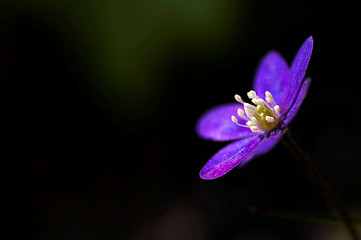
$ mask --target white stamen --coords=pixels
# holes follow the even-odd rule
[[[279,106],[280,105],[276,105],[275,107],[274,105],[274,109],[277,115],[278,117],[279,115],[281,110]]]
[[[251,118],[253,116],[253,112],[257,111],[256,110],[256,109],[253,105],[246,103],[245,102],[244,107],[245,111],[248,117]]]
[[[254,105],[244,102],[240,96],[236,94],[235,97],[236,101],[240,103],[244,106],[244,109],[237,109],[237,115],[231,117],[232,121],[239,126],[250,128],[251,132],[268,132],[275,128],[278,124],[281,110],[274,100],[273,95],[268,91],[265,92],[265,98],[263,99],[258,96],[254,90],[252,90],[247,93],[247,95],[251,100]],[[240,124],[238,119],[247,120],[246,125]]]
[[[273,95],[268,91],[265,91],[265,95],[268,97],[273,99]]]
[[[245,110],[247,108],[252,110],[256,110],[256,107],[248,103],[246,103],[244,104]]]
[[[244,118],[242,119],[248,120],[248,119],[245,115],[244,111],[242,109],[238,109],[237,113],[239,117]]]
[[[258,126],[253,126],[249,128],[251,129],[250,130],[253,132],[260,132],[260,130],[256,127]]]
[[[275,102],[273,96],[270,92],[266,91],[265,93],[266,97],[266,101],[274,106],[275,104]]]
[[[275,105],[273,101],[272,103],[272,99],[271,99],[267,97],[266,96],[266,101],[272,105],[273,107]]]
[[[255,125],[255,126],[259,127],[257,128],[263,131],[264,131],[267,129],[254,117],[250,118],[252,119],[252,121]]]
[[[267,116],[266,117],[266,121],[270,123],[275,123],[275,119],[273,117]]]
[[[244,127],[250,128],[248,127],[250,126],[239,124],[238,119],[234,116],[232,114],[231,120],[232,118],[232,122],[233,122],[239,126]]]
[[[236,94],[235,96],[235,100],[243,105],[244,105],[245,102],[243,101],[240,95]]]
[[[253,122],[251,121],[247,121],[246,125],[250,127],[255,126]]]
[[[259,99],[252,99],[252,102],[257,105],[265,106],[269,106],[267,107],[271,108],[268,103],[266,103],[263,99],[257,98]]]
[[[256,92],[252,90],[248,92],[247,95],[250,99],[256,98],[260,98],[256,95]]]
[[[257,105],[256,110],[257,111],[253,114],[260,116],[261,118],[265,118],[265,115],[262,111],[261,113],[262,106],[261,105]]]

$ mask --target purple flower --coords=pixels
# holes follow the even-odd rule
[[[307,93],[311,81],[310,77],[304,80],[304,76],[311,56],[313,45],[313,40],[310,36],[303,44],[297,53],[290,68],[280,54],[274,51],[269,52],[262,60],[257,70],[253,86],[253,90],[247,93],[253,104],[245,103],[239,95],[235,95],[235,98],[238,103],[231,103],[218,106],[211,109],[202,116],[197,124],[196,131],[201,138],[217,141],[222,141],[237,140],[222,149],[214,155],[200,171],[200,177],[204,179],[214,179],[222,176],[238,165],[243,166],[253,158],[269,151],[276,145],[281,138],[284,130],[296,114]]]

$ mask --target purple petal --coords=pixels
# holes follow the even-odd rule
[[[236,103],[232,103],[218,106],[211,109],[202,116],[198,122],[196,127],[196,131],[200,137],[206,139],[210,139],[216,141],[225,141],[243,138],[255,135],[250,129],[245,127],[241,127],[232,122],[231,117],[232,115],[237,116],[237,111],[240,107],[244,111],[243,105]],[[239,124],[246,124],[246,120],[242,119],[238,117]]]
[[[289,78],[290,84],[290,90],[286,101],[281,107],[282,112],[287,112],[296,99],[300,88],[312,53],[313,45],[313,41],[312,36],[305,41],[297,53],[291,66]]]
[[[270,137],[263,139],[259,145],[253,150],[254,156],[254,157],[262,155],[267,153],[274,148],[274,146],[278,143],[282,136],[282,131],[276,131],[278,132],[274,132]]]
[[[305,80],[301,87],[300,91],[296,100],[292,106],[291,106],[289,111],[284,121],[287,126],[295,116],[297,113],[299,108],[307,94],[311,82],[311,78],[309,78]]]
[[[228,172],[239,164],[243,164],[242,162],[246,160],[251,160],[246,156],[260,143],[261,139],[256,135],[256,136],[248,138],[243,139],[232,143],[222,149],[214,155],[200,171],[200,177],[203,179],[214,179],[222,176]]]
[[[255,79],[254,84],[254,89],[259,97],[265,99],[265,91],[269,91],[273,96],[277,104],[284,102],[288,95],[289,88],[288,73],[289,72],[288,65],[279,53],[272,51],[265,56],[261,62],[257,70]]]
[[[275,146],[280,140],[282,136],[282,131],[275,131],[277,132],[273,132],[271,136],[262,140],[251,152],[247,155],[246,160],[242,161],[243,162],[239,164],[238,167],[242,167],[246,165],[250,160],[258,156],[263,155],[267,153],[275,147]]]

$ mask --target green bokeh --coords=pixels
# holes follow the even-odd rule
[[[40,1],[6,1],[1,4],[21,9],[28,14],[43,21],[48,23],[50,29],[59,35],[59,44],[66,46],[76,60],[81,62],[83,75],[79,76],[79,81],[106,113],[116,113],[126,117],[130,115],[141,118],[158,106],[170,80],[165,80],[166,64],[176,58],[177,52],[181,52],[183,48],[195,49],[194,55],[207,53],[205,58],[216,58],[219,53],[219,49],[225,49],[233,34],[235,26],[239,27],[243,3],[231,0],[200,0],[196,1],[186,0],[138,0],[134,1],[98,0],[82,0],[74,1],[70,0],[52,1],[38,0]]]

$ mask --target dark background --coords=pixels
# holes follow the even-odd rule
[[[161,239],[348,239],[346,231],[337,221],[320,191],[281,143],[267,155],[256,159],[244,168],[233,170],[221,178],[211,181],[200,180],[198,172],[212,155],[227,143],[205,141],[197,137],[194,130],[197,119],[205,111],[215,105],[232,101],[235,93],[245,96],[251,87],[255,70],[260,59],[271,49],[278,50],[289,63],[305,39],[312,35],[314,39],[314,50],[307,73],[313,80],[309,93],[299,113],[290,126],[291,132],[338,194],[353,217],[361,219],[361,157],[359,81],[360,47],[358,7],[342,3],[317,4],[311,1],[179,1],[94,1],[10,1],[0,0],[0,239]]]

